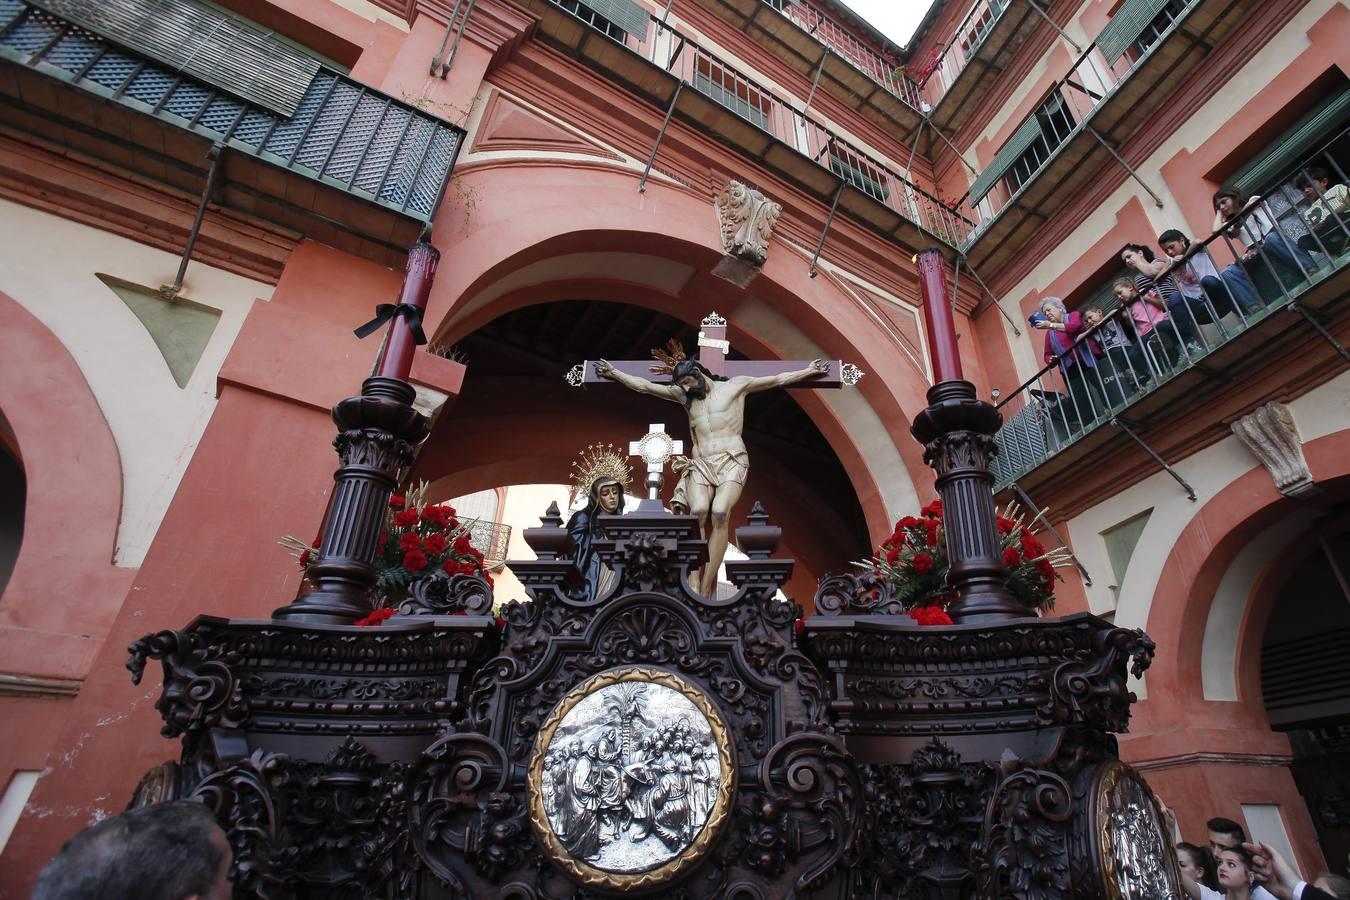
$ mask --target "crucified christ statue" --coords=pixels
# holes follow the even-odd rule
[[[700,361],[684,358],[670,366],[670,383],[660,383],[620,370],[605,359],[593,362],[594,372],[636,392],[681,404],[688,414],[692,443],[686,489],[690,512],[699,518],[702,535],[708,543],[709,561],[700,578],[698,588],[704,596],[715,596],[718,572],[729,541],[729,514],[740,496],[749,470],[749,457],[742,438],[745,398],[749,394],[784,387],[829,374],[832,364],[818,358],[802,369],[760,376],[738,375],[727,379],[714,376]]]

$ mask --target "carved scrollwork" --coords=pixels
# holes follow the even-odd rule
[[[451,577],[442,571],[412,581],[409,597],[398,606],[399,615],[489,615],[493,607],[493,594],[491,586],[481,576],[458,574]]]
[[[127,648],[130,655],[126,664],[135,685],[141,682],[148,659],[161,660],[164,676],[164,689],[156,705],[165,723],[160,733],[171,739],[188,732],[197,733],[215,727],[238,728],[249,718],[249,708],[234,671],[240,659],[237,654],[217,644],[206,644],[200,641],[198,632],[164,631],[141,637]]]
[[[821,581],[815,597],[815,607],[818,613],[825,615],[901,615],[905,613],[904,607],[894,596],[894,585],[887,579],[874,572],[868,570],[853,574],[827,576]]]
[[[192,795],[211,807],[231,841],[234,857],[232,879],[237,895],[277,898],[291,897],[299,884],[322,888],[325,896],[344,898],[379,896],[389,884],[398,895],[406,896],[411,884],[411,871],[401,862],[407,837],[401,814],[406,768],[403,764],[382,765],[361,743],[349,737],[318,763],[297,761],[286,755],[260,751],[204,778]]]
[[[859,892],[868,895],[884,893],[917,900],[936,895],[966,896],[974,880],[971,855],[980,838],[986,804],[997,778],[997,768],[984,763],[964,761],[954,747],[935,737],[913,754],[910,765],[876,764],[863,767],[868,809],[867,843],[859,868]]]
[[[1072,652],[1067,660],[1056,667],[1050,685],[1050,697],[1039,713],[1048,721],[1087,724],[1109,731],[1120,732],[1127,730],[1131,704],[1136,697],[1127,688],[1126,674],[1127,666],[1138,678],[1151,662],[1155,648],[1153,641],[1139,629],[1117,629],[1099,630],[1089,647]]]
[[[428,747],[415,767],[409,781],[406,812],[413,850],[432,873],[459,895],[469,891],[463,864],[468,862],[479,875],[496,885],[505,873],[521,867],[530,848],[526,811],[520,794],[507,789],[512,767],[502,746],[485,735],[470,732],[447,735]]]
[[[837,873],[837,868],[852,859],[855,848],[856,829],[863,807],[863,793],[858,766],[837,737],[827,733],[803,732],[786,737],[771,748],[761,764],[760,793],[749,804],[751,865],[767,875],[779,874],[785,861],[802,867],[793,887],[800,892],[808,892]]]
[[[1002,778],[989,801],[980,848],[979,896],[1006,898],[1010,900],[1058,900],[1071,894],[1069,831],[1074,812],[1073,794],[1066,779],[1052,769],[1026,765],[1014,756],[1006,753],[1002,768]]]

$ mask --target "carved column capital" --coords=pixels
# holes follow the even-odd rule
[[[1302,439],[1288,405],[1271,401],[1232,423],[1231,430],[1263,465],[1270,473],[1278,490],[1286,496],[1297,497],[1315,493],[1317,489],[1302,449]]]

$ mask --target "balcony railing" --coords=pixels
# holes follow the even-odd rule
[[[1067,73],[1053,84],[1046,101],[1019,127],[989,165],[981,172],[957,207],[981,223],[966,245],[973,244],[1003,211],[1015,205],[1035,207],[1036,203],[1023,203],[1027,189],[1065,147],[1081,134],[1089,143],[1100,137],[1103,145],[1114,128],[1094,119],[1138,70],[1149,64],[1173,34],[1178,33],[1191,14],[1207,0],[1170,0],[1151,22],[1142,25],[1140,31],[1126,42],[1121,42],[1121,29],[1112,23],[1076,58]],[[1010,0],[989,0],[991,12]],[[1214,40],[1208,32],[1199,38]],[[1136,110],[1131,104],[1126,116]],[[1175,69],[1176,61],[1167,64]]]
[[[896,62],[861,41],[849,30],[809,0],[760,0],[766,5],[779,12],[866,76],[917,111],[926,112],[928,108],[919,87]]]
[[[288,117],[244,101],[184,75],[159,62],[118,47],[56,16],[17,0],[0,0],[0,58],[31,68],[113,102],[222,143],[235,150],[422,221],[430,219],[442,194],[464,133],[458,128],[362,85],[334,71],[321,68],[310,83],[295,114]]]
[[[1188,386],[1186,379],[1198,373],[1207,376],[1248,359],[1252,349],[1243,337],[1284,310],[1306,313],[1308,323],[1321,332],[1322,325],[1300,306],[1314,293],[1338,300],[1345,295],[1343,278],[1324,291],[1323,287],[1350,267],[1350,206],[1337,203],[1350,179],[1327,148],[1350,135],[1344,130],[1309,161],[1273,184],[1248,211],[1195,247],[1190,275],[1210,271],[1210,276],[1177,280],[1182,265],[1173,262],[1169,273],[1151,276],[1164,287],[1145,298],[1118,281],[1114,297],[1097,307],[1105,322],[1085,331],[1035,375],[997,405],[1005,420],[996,438],[1000,451],[994,465],[998,490],[1008,486],[1108,425],[1118,425],[1138,404],[1175,412]],[[1325,188],[1309,175],[1316,167],[1330,174]],[[1168,276],[1181,291],[1180,297],[1165,289]],[[1229,265],[1214,265],[1215,258],[1236,260]],[[1097,296],[1112,297],[1110,285]],[[1130,270],[1127,283],[1142,273]],[[1244,222],[1235,233],[1232,222]],[[1032,335],[1046,334],[1035,326]]]
[[[646,34],[634,35],[573,0],[548,0],[555,6],[562,9],[735,115],[739,119],[810,159],[818,166],[953,248],[971,232],[975,224],[918,186],[893,167],[845,138],[797,106],[799,102],[776,94],[729,65],[686,34],[650,15]]]
[[[930,107],[935,107],[974,58],[986,38],[1013,0],[977,0],[965,18],[940,51],[930,70],[922,80],[921,96]],[[926,61],[911,61],[911,65],[927,65]]]
[[[490,569],[499,568],[506,560],[508,555],[512,526],[499,522],[484,519],[460,518],[460,524],[469,532],[473,546],[483,552],[485,565]]]

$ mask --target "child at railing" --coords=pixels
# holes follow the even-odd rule
[[[1135,341],[1128,335],[1121,321],[1122,307],[1115,307],[1109,316],[1099,308],[1092,308],[1082,314],[1085,327],[1084,335],[1095,338],[1100,346],[1101,352],[1097,360],[1097,372],[1108,403],[1112,406],[1122,405],[1138,390],[1139,378],[1135,373],[1145,370]]]
[[[1111,290],[1125,308],[1139,341],[1137,355],[1130,360],[1135,377],[1143,383],[1150,379],[1152,373],[1161,371],[1173,362],[1177,352],[1178,342],[1175,331],[1170,322],[1165,303],[1155,291],[1140,292],[1135,282],[1127,277],[1115,281]]]
[[[1350,191],[1345,184],[1331,185],[1329,174],[1325,168],[1313,166],[1307,169],[1297,182],[1303,196],[1312,205],[1302,214],[1314,233],[1301,236],[1296,243],[1301,249],[1311,252],[1323,252],[1334,257],[1344,251],[1350,238],[1350,212],[1347,208],[1347,203],[1350,199]]]

